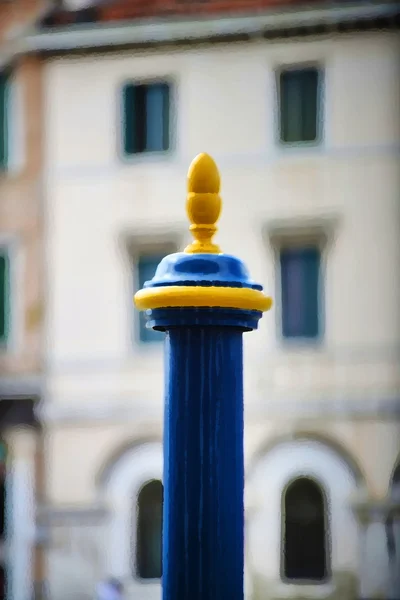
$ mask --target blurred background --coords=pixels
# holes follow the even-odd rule
[[[212,154],[221,172],[224,206],[217,240],[224,252],[238,254],[275,302],[256,333],[245,336],[246,600],[313,599],[348,600],[400,600],[400,49],[398,3],[381,1],[217,0],[0,0],[0,600],[92,600],[98,583],[110,575],[121,579],[127,600],[160,599],[162,506],[163,334],[148,330],[132,303],[133,293],[152,277],[162,256],[183,249],[190,238],[185,208],[187,166],[202,151]]]

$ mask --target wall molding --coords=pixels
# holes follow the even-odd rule
[[[366,420],[375,419],[400,420],[400,397],[376,398],[339,399],[335,398],[305,401],[298,399],[268,400],[268,391],[265,395],[255,401],[249,400],[245,403],[246,416],[248,424],[260,418],[269,419],[294,419],[298,418],[313,419],[328,418],[334,420]],[[37,416],[43,422],[50,425],[64,425],[68,426],[81,425],[92,425],[104,423],[134,422],[151,420],[162,421],[163,411],[163,403],[157,398],[152,399],[150,395],[146,394],[137,402],[128,401],[110,397],[98,398],[95,403],[88,399],[72,405],[65,400],[61,402],[53,402],[41,403],[37,409]]]
[[[263,168],[267,165],[295,162],[294,161],[333,159],[342,160],[349,160],[354,159],[358,161],[369,157],[373,158],[377,157],[398,158],[400,154],[400,143],[375,145],[359,145],[339,146],[322,144],[312,148],[279,148],[272,145],[268,151],[242,154],[215,153],[213,157],[220,169],[242,167]],[[53,185],[60,180],[84,179],[106,180],[119,175],[129,169],[133,172],[135,168],[152,167],[157,168],[161,161],[155,161],[153,157],[149,157],[149,159],[136,164],[124,164],[116,159],[110,162],[87,165],[83,167],[76,164],[70,164],[55,166],[51,179]],[[182,171],[186,177],[187,168],[193,157],[175,153],[168,158],[170,166],[175,168],[178,176]]]
[[[72,525],[77,526],[86,526],[100,524],[104,522],[108,516],[110,511],[105,505],[95,504],[87,506],[67,506],[63,507],[49,506],[42,506],[38,508],[37,515],[37,523],[39,528],[49,526],[63,526],[68,527]]]
[[[390,518],[400,522],[400,502],[389,498],[381,501],[371,501],[357,502],[352,504],[352,510],[361,523],[365,525],[376,522],[383,522]]]
[[[43,389],[43,377],[38,374],[30,374],[32,375],[8,376],[0,377],[0,399],[16,397],[41,397]]]
[[[314,400],[292,399],[264,400],[260,399],[254,404],[250,402],[246,405],[246,413],[249,420],[262,418],[293,419],[299,418],[310,419],[328,418],[332,420],[372,420],[377,419],[400,420],[400,396],[383,398],[338,398],[334,397]]]

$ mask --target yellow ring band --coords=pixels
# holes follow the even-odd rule
[[[137,308],[142,311],[152,309],[163,308],[186,307],[216,307],[258,311],[263,312],[268,311],[272,305],[272,299],[260,291],[248,288],[186,286],[163,286],[161,287],[146,288],[137,292],[134,297],[134,301]]]

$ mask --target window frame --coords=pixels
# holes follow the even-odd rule
[[[288,217],[273,219],[263,225],[262,232],[264,242],[271,253],[274,266],[274,276],[275,296],[274,300],[275,332],[277,343],[284,350],[297,350],[299,347],[319,350],[326,344],[327,319],[326,308],[326,292],[329,281],[329,260],[333,243],[337,238],[337,233],[343,217],[335,213],[316,216],[303,215],[298,217]],[[315,338],[298,337],[294,338],[284,337],[282,333],[281,275],[280,270],[280,251],[283,246],[307,244],[318,245],[321,254],[320,263],[321,275],[319,283],[320,287],[320,319],[319,336]]]
[[[137,265],[139,255],[144,253],[155,254],[162,254],[166,255],[178,252],[183,247],[183,243],[187,238],[188,233],[185,228],[166,231],[151,227],[146,230],[142,229],[138,231],[129,231],[121,233],[119,243],[124,254],[126,273],[129,278],[128,283],[129,295],[129,302],[126,306],[128,313],[127,330],[129,334],[127,338],[128,353],[141,355],[148,353],[151,355],[162,352],[163,347],[163,343],[151,343],[141,342],[138,334],[140,325],[140,319],[139,312],[133,307],[131,298],[138,290],[138,274]]]
[[[297,239],[293,237],[281,244],[277,252],[277,266],[279,281],[279,286],[275,291],[275,296],[279,299],[280,321],[279,319],[280,337],[286,343],[297,343],[315,344],[321,342],[324,336],[324,318],[325,296],[323,257],[324,250],[322,240],[317,237],[315,240],[311,237]],[[300,335],[285,335],[283,322],[282,275],[282,267],[281,254],[284,249],[298,249],[300,252],[309,249],[316,249],[319,253],[319,272],[317,296],[318,296],[318,307],[319,309],[317,322],[318,324],[318,333],[316,336]]]
[[[285,239],[281,239],[279,245],[274,246],[275,256],[275,278],[276,282],[275,289],[276,327],[276,335],[280,342],[284,346],[302,346],[317,347],[322,345],[325,339],[326,317],[325,288],[327,263],[326,244],[324,236],[310,233],[301,235],[291,234]],[[320,309],[318,317],[318,335],[314,337],[302,336],[284,336],[283,331],[282,283],[280,255],[283,248],[300,248],[314,247],[318,249],[320,253],[320,275],[318,285],[318,289],[319,305]]]
[[[156,75],[158,76],[140,77],[133,77],[127,78],[120,82],[118,89],[118,108],[119,124],[117,138],[117,155],[121,163],[128,164],[152,160],[169,160],[176,150],[176,141],[177,137],[176,133],[177,99],[177,82],[176,77],[169,75]],[[127,85],[133,85],[137,86],[144,85],[155,85],[157,84],[165,84],[169,86],[169,146],[167,150],[155,151],[149,151],[127,154],[124,149],[125,129],[124,92]]]
[[[281,64],[274,69],[275,89],[275,144],[280,150],[285,151],[292,149],[311,149],[319,147],[323,145],[325,141],[325,117],[326,113],[325,108],[326,70],[324,63],[319,60],[312,60],[293,63]],[[317,135],[315,140],[311,141],[306,141],[286,142],[282,139],[281,132],[281,86],[280,82],[282,73],[287,72],[304,71],[302,70],[315,69],[318,74],[317,99],[317,121],[316,125]]]
[[[160,246],[160,250],[158,252],[156,247],[150,246],[148,250],[144,250],[143,247],[138,250],[135,255],[135,259],[133,263],[133,282],[135,293],[140,289],[139,282],[139,268],[140,258],[144,256],[164,257],[172,252],[167,251],[166,253],[162,250],[163,246]],[[160,337],[159,339],[149,340],[146,341],[140,338],[141,330],[140,311],[135,312],[137,322],[134,325],[134,330],[135,342],[141,347],[158,346],[163,343],[164,339]]]
[[[329,507],[329,495],[322,482],[315,477],[308,474],[302,474],[291,477],[286,483],[281,492],[280,508],[281,516],[280,539],[280,564],[279,573],[281,582],[288,585],[321,587],[332,582],[332,528]],[[291,485],[297,481],[305,479],[308,480],[317,486],[322,495],[324,512],[324,527],[325,551],[326,577],[320,580],[300,579],[296,579],[288,578],[285,574],[285,557],[284,553],[285,547],[285,533],[286,529],[285,510],[285,502],[286,494]]]
[[[134,535],[134,544],[131,544],[131,561],[131,573],[134,580],[144,585],[150,585],[159,584],[162,580],[162,573],[160,578],[144,578],[139,575],[138,563],[139,539],[139,520],[140,516],[139,497],[143,489],[149,484],[153,482],[159,482],[162,487],[163,500],[164,500],[164,485],[162,480],[157,478],[152,477],[143,482],[137,491],[135,496],[136,506],[132,511],[132,535]],[[162,560],[162,545],[161,547],[161,562]],[[162,503],[162,516],[163,514],[163,502]],[[162,570],[162,562],[161,564],[161,572]],[[162,544],[162,537],[161,542]]]

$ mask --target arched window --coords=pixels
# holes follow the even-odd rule
[[[326,528],[326,505],[323,491],[317,483],[308,478],[299,478],[290,483],[283,495],[282,509],[283,543],[283,578],[290,580],[304,580],[320,582],[328,578],[328,538]]]
[[[156,579],[161,578],[162,572],[162,521],[163,499],[163,486],[161,482],[156,479],[145,484],[140,490],[137,501],[137,528],[136,551],[136,573],[139,578],[144,579]]]

